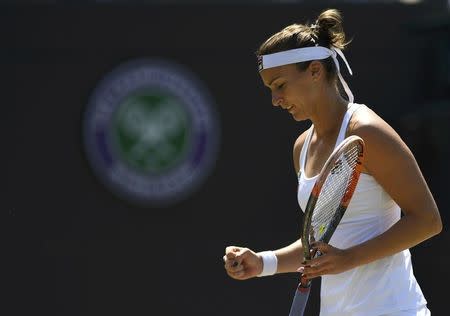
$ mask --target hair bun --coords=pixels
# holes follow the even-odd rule
[[[321,44],[328,47],[332,46],[336,47],[343,50],[348,43],[345,42],[345,34],[343,28],[343,19],[341,14],[338,10],[334,9],[329,9],[322,12],[317,19],[315,24],[311,25],[311,27],[317,35],[318,39]]]

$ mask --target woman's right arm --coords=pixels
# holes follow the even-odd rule
[[[301,265],[302,260],[300,259],[303,257],[302,250],[302,246],[301,239],[298,240],[287,246],[274,251],[277,257],[278,261],[277,269],[277,273],[282,273],[295,272]]]
[[[261,252],[256,253],[248,248],[236,246],[230,246],[226,248],[224,258],[225,268],[229,276],[235,279],[242,280],[258,276],[263,271],[264,265]],[[277,266],[276,273],[296,272],[299,267],[300,267],[302,259],[302,247],[301,240],[299,239],[289,245],[273,251],[277,259]],[[300,153],[306,136],[306,132],[303,132],[297,139],[294,145],[293,152],[294,167],[297,175],[300,169],[299,162]]]
[[[281,273],[294,272],[298,269],[301,264],[303,254],[301,239],[299,238],[298,240],[287,246],[279,249],[275,251],[278,261],[277,273]],[[294,144],[293,151],[293,161],[296,174],[297,176],[300,170],[299,160],[301,149],[302,149],[308,130],[305,130],[297,139]]]

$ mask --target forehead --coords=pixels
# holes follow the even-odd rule
[[[275,80],[278,78],[284,78],[291,77],[296,75],[300,75],[296,65],[294,64],[288,64],[290,65],[285,65],[271,68],[265,69],[260,72],[260,75],[265,85],[268,86]]]

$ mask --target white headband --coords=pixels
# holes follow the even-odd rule
[[[266,55],[262,55],[258,57],[258,65],[259,71],[270,68],[307,61],[325,59],[331,56],[332,57],[337,69],[337,73],[341,83],[349,99],[349,103],[353,103],[354,97],[350,89],[340,73],[340,67],[337,58],[337,53],[344,61],[351,75],[352,71],[343,53],[339,48],[333,47],[330,49],[320,46],[316,46],[314,47],[308,47],[293,49],[289,50]]]

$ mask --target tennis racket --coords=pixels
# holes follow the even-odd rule
[[[323,167],[315,183],[307,203],[304,216],[303,227],[301,239],[303,248],[304,262],[321,255],[319,251],[313,254],[311,252],[311,244],[315,241],[321,241],[328,243],[345,212],[354,192],[360,175],[364,153],[364,142],[359,136],[349,136],[338,145],[329,157]],[[310,292],[311,285],[311,281],[301,276],[300,281],[295,293],[289,316],[303,316]]]

